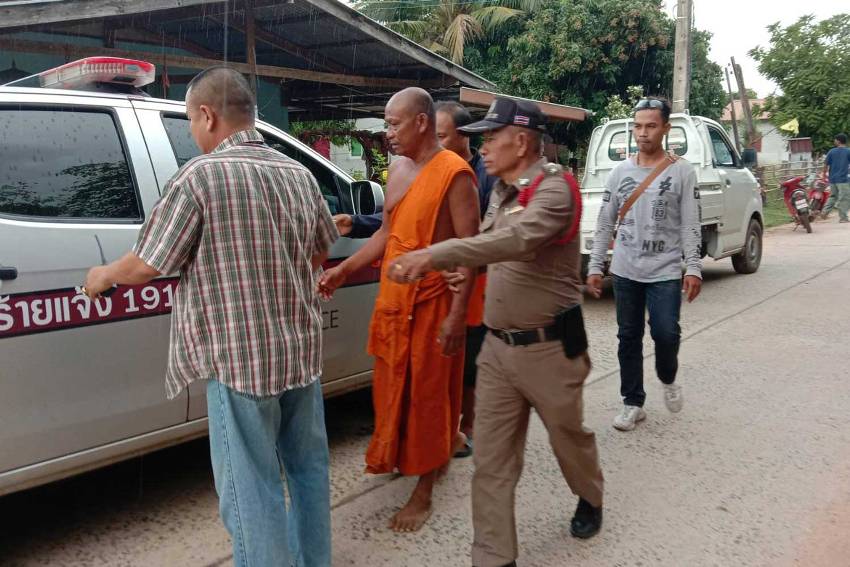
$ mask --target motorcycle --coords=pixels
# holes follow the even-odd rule
[[[812,218],[805,188],[802,183],[806,176],[797,176],[786,180],[780,184],[783,189],[783,196],[785,204],[795,223],[795,231],[798,226],[802,225],[808,234],[812,232]]]
[[[810,214],[813,218],[817,217],[821,212],[830,195],[830,186],[825,176],[819,175],[812,180],[808,194]]]

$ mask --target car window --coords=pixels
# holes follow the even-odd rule
[[[316,180],[332,214],[343,213],[353,213],[353,207],[349,198],[343,197],[348,195],[348,182],[337,175],[324,164],[284,140],[265,132],[261,132],[269,146],[306,166],[313,174]],[[188,120],[185,116],[163,115],[162,119],[179,167],[201,153],[191,136]]]
[[[723,135],[716,128],[708,128],[711,141],[712,149],[715,165],[721,167],[736,167],[736,164],[733,151],[726,141]]]
[[[673,152],[679,156],[683,156],[687,153],[688,147],[687,135],[685,129],[679,126],[673,126],[665,138],[664,143],[666,149]],[[615,133],[610,140],[608,150],[608,156],[611,161],[624,161],[626,158],[626,131],[621,131]],[[638,150],[637,145],[630,130],[628,134],[629,146],[629,155],[634,155]]]
[[[117,126],[112,113],[71,108],[16,108],[0,108],[0,187],[0,214],[67,220],[74,219],[141,222],[142,218],[138,195]]]
[[[329,168],[311,156],[289,143],[263,131],[264,137],[268,145],[300,163],[313,173],[330,210],[331,214],[348,213],[353,213],[353,205],[349,204],[350,199],[342,199],[341,195],[347,195],[348,183]]]
[[[200,150],[192,137],[188,119],[184,116],[163,115],[162,120],[177,161],[178,167],[182,167],[187,162],[201,154]]]

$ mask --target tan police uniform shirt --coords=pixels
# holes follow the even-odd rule
[[[433,245],[429,248],[436,269],[450,269],[459,265],[473,267],[488,265],[484,323],[491,328],[507,330],[522,330],[548,326],[553,323],[554,315],[562,309],[581,303],[579,237],[566,244],[553,243],[566,232],[573,222],[575,206],[561,167],[541,159],[521,175],[514,185],[507,185],[500,179],[494,187],[479,235],[463,239],[451,239]],[[518,203],[519,192],[544,172],[545,176],[526,208]]]

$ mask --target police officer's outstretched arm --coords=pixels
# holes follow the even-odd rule
[[[566,227],[570,226],[576,210],[567,182],[559,175],[551,175],[544,178],[525,210],[513,214],[520,214],[518,221],[509,225],[483,233],[471,238],[449,240],[430,247],[435,269],[446,269],[458,266],[477,267],[500,262],[528,260],[538,249],[551,243],[564,233]]]

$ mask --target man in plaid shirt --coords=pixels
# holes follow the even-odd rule
[[[232,538],[235,565],[327,566],[331,565],[328,454],[321,389],[321,309],[314,291],[316,273],[338,235],[315,178],[305,167],[266,146],[254,123],[256,102],[245,78],[224,66],[201,72],[188,86],[186,102],[192,136],[204,154],[190,161],[172,178],[140,234],[135,250],[108,266],[91,268],[85,290],[92,298],[115,284],[140,284],[158,276],[179,271],[181,279],[175,295],[166,385],[170,399],[195,380],[208,380],[207,391],[211,454],[222,519]],[[284,468],[292,507],[287,513],[280,467]]]

